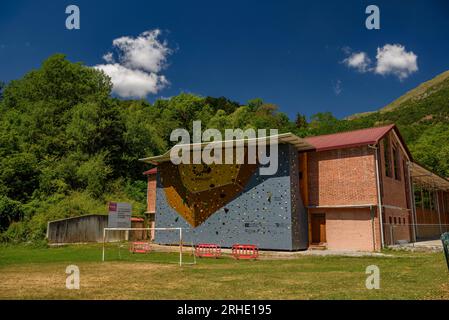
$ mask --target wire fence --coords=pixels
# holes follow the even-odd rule
[[[386,245],[398,245],[402,244],[418,242],[422,241],[439,240],[442,234],[449,231],[449,224],[384,224],[384,239]]]

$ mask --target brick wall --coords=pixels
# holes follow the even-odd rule
[[[367,146],[360,147],[316,152],[308,152],[308,168],[309,206],[348,205],[377,204],[377,199],[374,151]]]
[[[155,213],[156,203],[156,174],[151,174],[149,175],[148,176],[147,197],[147,212]]]
[[[325,213],[326,223],[326,232],[327,248],[333,250],[345,250],[374,251],[380,249],[380,234],[377,214],[372,218],[370,208],[335,208],[331,209],[311,209],[309,214],[321,213]]]
[[[406,209],[411,209],[410,197],[407,193],[410,191],[407,186],[408,182],[407,169],[405,163],[408,158],[400,146],[400,143],[394,134],[391,131],[385,138],[380,141],[380,158],[379,156],[382,191],[382,203],[384,207],[383,218],[384,225],[385,243],[388,245],[395,244],[399,241],[412,241],[412,236],[411,227],[409,226],[412,222],[411,211]],[[385,164],[385,152],[389,152],[391,167],[389,175],[387,175]],[[393,148],[397,149],[397,175],[395,178],[394,169],[394,165]],[[384,139],[390,138],[390,149],[385,151]]]
[[[383,204],[403,208],[408,208],[406,191],[406,177],[404,177],[404,170],[408,170],[404,166],[403,160],[407,157],[399,146],[399,142],[392,133],[389,133],[391,144],[391,146],[395,146],[398,151],[398,166],[399,180],[393,177],[393,173],[389,176],[386,175],[385,165],[384,146],[383,140],[380,141],[380,155],[381,153],[380,161],[382,186],[383,190],[382,195]],[[393,164],[393,157],[391,149],[390,150],[391,157],[390,155],[392,166]]]
[[[309,206],[345,206],[377,204],[377,192],[374,149],[364,146],[358,147],[308,153],[308,186]],[[317,213],[324,213],[326,217],[326,232],[327,248],[335,250],[349,250],[372,251],[380,249],[381,243],[379,219],[376,206],[373,213],[368,208],[335,208],[309,209],[310,215]]]

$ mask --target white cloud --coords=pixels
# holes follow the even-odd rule
[[[372,66],[372,62],[367,53],[363,52],[359,52],[351,53],[351,49],[348,47],[343,48],[343,51],[348,57],[342,61],[348,67],[354,69],[362,73],[370,72],[382,75],[396,75],[401,81],[409,76],[418,70],[417,59],[418,57],[412,52],[407,52],[404,46],[397,44],[387,44],[380,48],[377,49],[376,61],[374,66]]]
[[[344,62],[349,68],[353,68],[362,73],[369,71],[369,65],[371,64],[371,60],[365,52],[356,52],[358,53],[353,53],[347,58],[343,60],[343,64]]]
[[[113,58],[113,53],[111,52],[106,53],[104,56],[103,54],[103,59],[108,63],[114,63],[115,61],[114,56]]]
[[[392,74],[397,76],[401,80],[405,79],[411,74],[418,71],[417,60],[417,56],[412,52],[407,52],[404,46],[397,44],[387,44],[383,47],[377,49],[377,53],[376,57],[377,61],[377,64],[375,68],[375,73],[379,74],[384,75]]]
[[[106,63],[94,66],[94,68],[101,70],[110,77],[113,85],[113,92],[122,97],[127,98],[143,98],[150,94],[156,94],[170,83],[160,72],[166,67],[167,58],[171,51],[166,42],[158,40],[162,32],[158,29],[144,32],[135,38],[127,36],[121,37],[113,40],[113,45],[117,52],[117,60],[111,51],[102,56]]]
[[[139,70],[133,69],[129,69],[117,63],[112,64],[95,65],[95,68],[101,70],[111,77],[111,80],[113,84],[113,91],[120,96],[126,98],[139,98],[147,96],[149,94],[155,94],[160,90],[166,86],[169,83],[163,75],[158,75],[155,73],[149,73]]]
[[[157,39],[161,33],[160,29],[156,29],[151,31],[147,31],[135,38],[125,36],[114,40],[113,45],[121,51],[120,59],[123,65],[129,68],[138,69],[142,69],[149,72],[159,72],[164,67],[168,54],[172,53],[168,47],[166,41],[162,42]]]

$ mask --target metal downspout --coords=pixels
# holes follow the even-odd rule
[[[376,174],[377,194],[378,198],[379,220],[380,224],[381,242],[381,248],[384,248],[385,244],[384,240],[383,219],[383,210],[381,193],[380,184],[380,179],[379,158],[379,149],[378,145],[373,146],[369,144],[369,147],[375,149]]]
[[[416,203],[414,185],[412,180],[410,167],[411,163],[407,161],[407,166],[409,182],[409,189],[411,205],[412,213],[412,221],[413,239],[415,243],[416,241],[416,232],[417,234],[416,225]]]
[[[376,244],[375,227],[375,211],[374,206],[370,206],[371,221],[372,229],[373,251],[376,251]]]

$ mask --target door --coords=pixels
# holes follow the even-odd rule
[[[326,223],[325,214],[312,214],[312,244],[319,244],[326,243]]]

